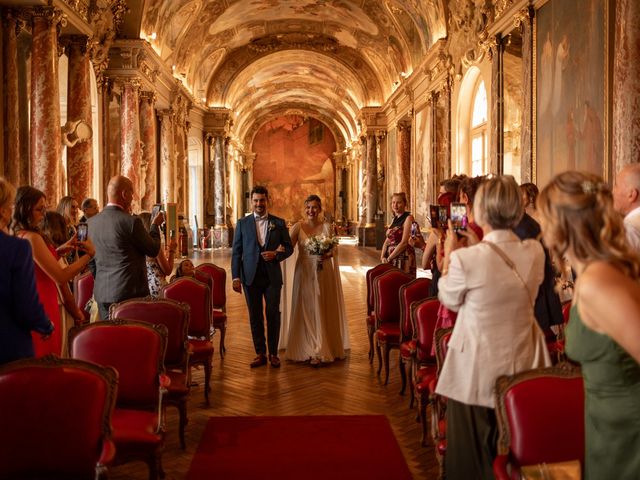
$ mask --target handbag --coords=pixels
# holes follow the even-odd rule
[[[521,467],[521,480],[581,480],[581,463],[577,460],[573,460],[571,461],[552,463],[543,463]]]

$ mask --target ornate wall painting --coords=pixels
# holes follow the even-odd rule
[[[606,177],[607,165],[607,89],[606,48],[608,9],[605,0],[550,0],[536,11],[535,22],[535,119],[536,123],[535,152],[536,183],[542,188],[554,175],[564,171],[574,169],[589,171]]]
[[[395,127],[388,130],[387,141],[388,150],[386,175],[387,187],[387,196],[386,203],[383,207],[383,211],[385,211],[387,223],[390,223],[394,213],[391,210],[391,203],[392,193],[399,191],[399,164],[397,152],[397,144],[398,140],[397,129]]]
[[[414,217],[421,227],[426,227],[429,215],[429,204],[433,203],[432,198],[433,193],[430,187],[432,183],[431,164],[432,166],[431,126],[430,121],[431,111],[431,107],[427,106],[425,108],[417,112],[415,116],[415,177],[413,189],[414,194],[413,203],[413,209]]]
[[[304,217],[304,201],[309,194],[316,194],[320,196],[325,216],[333,218],[335,201],[335,175],[332,154],[336,149],[335,140],[327,127],[316,120],[305,119],[296,115],[290,115],[272,120],[263,126],[256,135],[252,149],[256,154],[254,166],[254,185],[265,185],[268,189],[271,202],[270,212],[290,222],[296,222]],[[310,124],[323,126],[324,133],[319,137],[316,128],[314,144],[310,144]]]

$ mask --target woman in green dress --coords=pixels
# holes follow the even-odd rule
[[[597,175],[579,172],[564,172],[553,179],[541,193],[538,203],[544,239],[558,257],[566,256],[577,273],[572,311],[566,333],[567,340],[566,351],[569,357],[582,365],[585,389],[585,430],[586,440],[585,463],[585,480],[612,478],[619,479],[640,479],[640,258],[627,243],[622,218],[614,212],[611,190]]]

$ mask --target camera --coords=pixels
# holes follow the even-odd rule
[[[77,237],[76,237],[78,242],[84,242],[87,240],[88,236],[88,224],[86,223],[79,223],[77,227]]]
[[[162,211],[162,204],[154,204],[153,208],[152,206],[151,217],[151,221],[153,221],[158,214]]]

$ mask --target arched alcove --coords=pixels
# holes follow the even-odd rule
[[[486,174],[487,168],[489,134],[488,123],[488,98],[487,85],[480,69],[473,65],[467,71],[461,82],[456,111],[456,140],[457,154],[453,166],[454,173],[463,173],[474,176]]]
[[[197,230],[198,226],[204,228],[203,203],[204,181],[203,158],[203,145],[201,140],[196,137],[188,136],[188,171],[189,181],[188,204],[188,220],[192,230],[194,239],[198,239]]]

